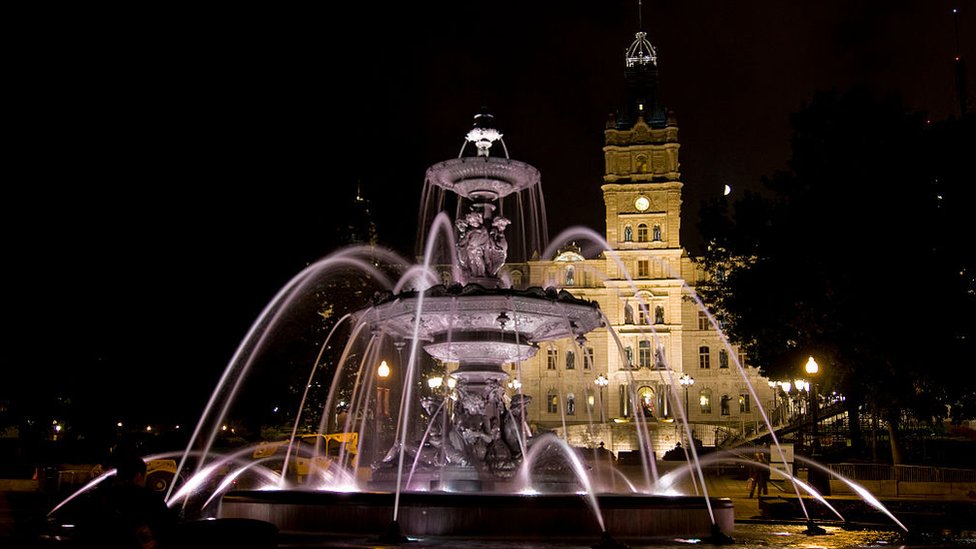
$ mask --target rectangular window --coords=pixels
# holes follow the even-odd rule
[[[558,404],[559,400],[558,395],[553,392],[549,392],[547,400],[547,413],[554,414],[558,413]]]
[[[638,277],[644,278],[649,277],[649,260],[640,260],[637,262],[638,268]]]
[[[705,346],[701,346],[699,349],[699,363],[700,369],[710,369],[710,352],[709,347]]]
[[[557,366],[558,355],[557,354],[557,349],[549,348],[547,352],[547,370],[555,370]]]
[[[748,394],[739,394],[739,409],[740,413],[750,413],[750,399]]]
[[[744,352],[740,349],[737,356],[738,356],[739,364],[743,367],[747,366],[746,365],[746,357]]]
[[[627,346],[625,349],[625,355],[626,363],[624,366],[625,369],[632,369],[634,364],[633,350],[631,346]]]
[[[638,325],[648,325],[647,319],[646,310],[646,305],[639,305],[638,310]]]
[[[639,341],[638,358],[640,368],[651,368],[651,345],[650,341],[642,340],[644,341]]]
[[[594,351],[592,347],[586,347],[584,350],[584,370],[591,370],[594,362]]]
[[[703,311],[698,311],[698,330],[708,330],[710,327],[710,325],[707,314]]]

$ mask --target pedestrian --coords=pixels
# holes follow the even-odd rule
[[[166,547],[165,541],[176,522],[176,514],[167,507],[160,494],[152,491],[146,487],[147,464],[138,456],[124,456],[117,459],[115,476],[99,488],[87,521],[79,533],[84,547],[93,547],[119,549],[158,549]]]
[[[747,486],[749,490],[748,498],[752,498],[755,491],[758,483],[759,473],[758,467],[756,463],[751,463],[747,466],[748,468],[748,475]]]
[[[768,495],[768,484],[771,474],[768,457],[765,452],[758,452],[756,455],[758,463],[758,474],[756,479],[758,495],[761,496]]]

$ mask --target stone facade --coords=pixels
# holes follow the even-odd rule
[[[651,128],[640,118],[631,130],[606,129],[606,168],[602,188],[606,212],[607,253],[589,260],[570,246],[553,257],[505,266],[515,287],[554,287],[569,290],[576,297],[598,302],[612,330],[600,329],[590,333],[582,346],[572,339],[543,344],[536,356],[520,365],[508,365],[511,376],[521,378],[521,391],[534,397],[528,417],[539,429],[568,429],[571,442],[588,447],[604,442],[614,452],[636,449],[635,412],[644,416],[659,454],[687,437],[674,419],[685,404],[685,388],[677,381],[684,373],[695,379],[687,391],[688,412],[697,438],[709,446],[729,436],[755,429],[762,420],[755,396],[768,409],[774,394],[756,368],[749,367],[734,346],[728,348],[694,297],[694,285],[704,274],[680,244],[681,200],[678,129],[671,118],[665,128]],[[602,389],[594,383],[601,374],[610,382]]]

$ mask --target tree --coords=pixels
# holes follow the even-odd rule
[[[896,98],[877,99],[859,89],[845,94],[822,93],[790,119],[794,130],[789,170],[764,179],[765,192],[748,194],[731,204],[723,199],[704,205],[700,225],[707,247],[704,262],[711,279],[700,291],[719,317],[731,339],[746,348],[752,360],[770,377],[794,377],[807,355],[815,355],[825,370],[824,387],[847,395],[852,429],[858,429],[858,412],[863,405],[888,419],[894,463],[901,462],[898,427],[903,411],[921,419],[972,416],[976,390],[964,367],[973,355],[976,288],[969,213],[976,171],[965,151],[973,151],[974,118],[928,126],[920,114],[908,112]]]

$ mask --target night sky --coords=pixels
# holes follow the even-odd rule
[[[511,155],[541,169],[551,236],[574,224],[605,230],[601,187],[603,127],[623,93],[623,53],[638,28],[636,2],[498,2],[378,4],[304,11],[232,11],[44,12],[9,21],[18,35],[6,78],[9,156],[3,217],[6,330],[0,361],[4,379],[0,393],[18,396],[55,391],[81,394],[144,415],[180,393],[179,412],[195,418],[245,330],[275,292],[302,267],[335,249],[336,217],[360,185],[375,214],[381,244],[411,254],[424,171],[429,164],[456,156],[474,114],[484,105],[494,113]],[[937,120],[958,112],[953,75],[955,40],[951,7],[959,6],[962,55],[970,64],[970,97],[976,60],[976,4],[970,0],[863,2],[721,2],[648,0],[643,7],[643,25],[658,52],[662,102],[675,113],[680,130],[684,209],[681,241],[694,252],[698,204],[730,183],[736,192],[759,187],[760,178],[786,166],[789,153],[789,116],[818,91],[867,85],[880,93],[899,92],[907,104]],[[112,394],[101,386],[118,380],[129,388]]]

